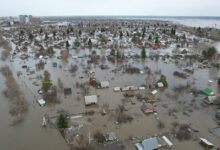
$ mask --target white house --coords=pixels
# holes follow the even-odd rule
[[[97,104],[98,100],[97,96],[96,95],[92,95],[90,96],[85,96],[85,105]]]

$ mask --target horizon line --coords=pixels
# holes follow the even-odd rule
[[[199,18],[211,17],[220,18],[220,16],[211,15],[203,16],[205,15],[198,16],[200,15],[185,15],[187,16],[183,15],[176,15],[178,16],[172,15],[46,15],[44,16],[40,15],[24,14],[20,14],[16,16],[0,16],[1,18],[6,17],[18,17],[20,15],[31,15],[35,17],[201,17]]]

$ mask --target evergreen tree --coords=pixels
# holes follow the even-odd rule
[[[81,40],[77,37],[74,42],[75,47],[79,47],[81,45],[80,41]]]
[[[68,28],[66,32],[67,34],[68,36],[70,32]]]
[[[43,29],[41,27],[39,32],[40,32],[41,35],[43,33]]]
[[[146,51],[144,47],[141,52],[141,56],[143,60],[144,59],[146,58]]]
[[[159,43],[159,39],[157,35],[155,38],[155,43],[158,44]]]
[[[121,56],[121,55],[119,51],[118,49],[116,52],[116,57],[118,60]]]
[[[146,31],[146,27],[144,26],[142,30],[142,38],[146,37],[145,36]]]
[[[66,42],[66,48],[67,50],[70,46],[68,39]]]
[[[120,38],[121,40],[123,36],[123,32],[121,31],[120,31]]]
[[[83,31],[79,30],[78,34],[81,36],[82,32]]]
[[[115,51],[117,51],[113,48],[112,47],[110,54],[110,55],[115,56]]]
[[[149,41],[153,40],[152,39],[152,35],[150,34],[148,38]]]
[[[60,114],[57,120],[57,127],[61,129],[69,127],[68,126],[68,121],[66,117],[62,114]]]
[[[28,39],[32,41],[34,37],[32,33],[29,33],[29,35]]]
[[[45,40],[49,39],[48,38],[48,33],[46,31],[45,36]]]
[[[92,46],[92,42],[91,39],[89,39],[88,44],[88,45],[91,50]]]
[[[47,52],[49,55],[53,55],[54,54],[54,50],[52,46],[50,46],[49,48],[48,46]]]
[[[57,36],[56,35],[56,31],[53,31],[53,37]]]
[[[42,88],[44,92],[47,92],[52,85],[52,81],[50,79],[50,75],[48,71],[45,71],[44,73],[44,77],[42,81]]]

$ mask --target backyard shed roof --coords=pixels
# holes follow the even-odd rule
[[[43,99],[39,99],[38,102],[41,107],[46,105],[46,101]]]
[[[203,91],[205,94],[209,96],[214,95],[214,94],[213,90],[209,88],[205,88]]]
[[[101,81],[101,87],[104,88],[108,88],[110,84],[109,85],[109,81]]]

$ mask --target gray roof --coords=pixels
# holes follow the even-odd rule
[[[155,137],[147,139],[146,138],[143,142],[142,140],[142,143],[138,143],[134,146],[136,146],[138,150],[155,150],[159,148],[160,147],[160,143],[159,145],[157,138]]]

